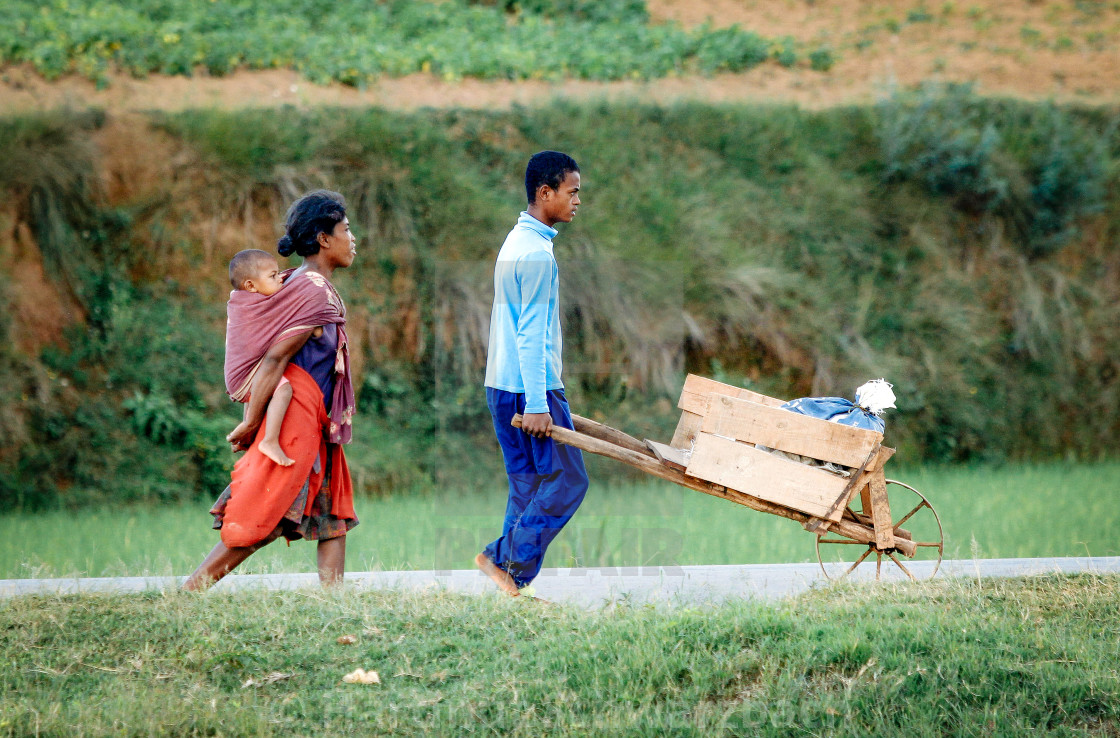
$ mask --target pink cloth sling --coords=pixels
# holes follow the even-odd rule
[[[327,324],[335,324],[338,328],[338,345],[334,370],[335,376],[333,396],[331,402],[329,439],[331,443],[348,443],[351,439],[355,402],[351,378],[347,336],[345,332],[345,307],[340,297],[327,279],[316,272],[305,271],[293,277],[294,270],[286,270],[280,274],[284,287],[270,296],[239,290],[232,291],[227,306],[227,322],[225,354],[225,380],[227,392],[233,400],[247,402],[253,381],[264,357],[274,344],[293,335]]]

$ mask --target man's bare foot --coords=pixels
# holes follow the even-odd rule
[[[294,460],[287,456],[282,450],[278,442],[266,440],[262,440],[259,445],[259,449],[265,456],[281,466],[289,466],[294,464]]]
[[[475,563],[481,571],[489,576],[499,587],[502,591],[511,596],[516,597],[521,595],[513,579],[508,573],[496,566],[494,562],[483,553],[476,555]]]

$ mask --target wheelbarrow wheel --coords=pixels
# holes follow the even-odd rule
[[[911,580],[931,578],[937,573],[943,557],[944,539],[940,518],[931,504],[918,490],[902,482],[886,479],[886,483],[890,508],[892,512],[894,535],[913,540],[917,548],[914,556],[908,559],[895,549],[881,551],[873,544],[841,537],[833,533],[826,533],[816,538],[816,548],[818,560],[825,577],[831,580],[843,579],[859,569],[861,574],[873,563],[875,568],[874,579],[898,578],[886,573],[892,570],[898,575]],[[870,511],[857,511],[850,505],[844,516],[870,526]],[[853,505],[859,500],[858,496],[853,498]],[[894,511],[906,511],[898,516]],[[914,567],[913,562],[922,562]],[[884,571],[884,559],[887,565]]]

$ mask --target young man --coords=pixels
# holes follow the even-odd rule
[[[563,392],[558,268],[553,253],[554,225],[573,220],[579,205],[580,174],[577,163],[567,154],[547,150],[530,157],[525,176],[528,205],[502,246],[495,265],[495,294],[491,321],[485,385],[488,403],[509,479],[509,497],[501,536],[476,557],[476,564],[508,594],[514,597],[538,575],[548,545],[573,515],[585,496],[588,480],[580,451],[554,442],[550,437],[553,424],[572,429],[571,414]],[[510,424],[515,413],[524,416],[520,430]]]

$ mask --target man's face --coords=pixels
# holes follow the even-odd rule
[[[580,173],[573,171],[567,173],[565,178],[555,190],[547,186],[543,188],[539,197],[544,196],[542,212],[552,222],[548,225],[558,222],[571,222],[579,207]]]

